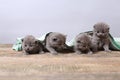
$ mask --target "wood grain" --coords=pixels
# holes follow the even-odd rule
[[[0,80],[17,80],[15,79],[22,80],[89,80],[87,79],[92,80],[119,80],[120,78],[120,51],[112,51],[111,53],[107,53],[103,51],[101,51],[91,55],[85,54],[80,55],[73,53],[69,53],[64,54],[60,53],[59,55],[51,55],[50,53],[40,54],[29,55],[25,55],[21,52],[19,52],[12,50],[12,45],[5,44],[7,45],[0,45]]]

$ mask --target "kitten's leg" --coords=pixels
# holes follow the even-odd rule
[[[98,50],[98,44],[97,43],[99,42],[95,41],[92,41],[91,48],[93,52],[97,52]]]
[[[45,53],[44,50],[45,48],[43,44],[41,43],[43,42],[39,42],[39,54],[41,54]]]
[[[112,52],[111,51],[109,48],[109,44],[105,44],[104,47],[103,45],[104,51],[108,52]]]
[[[28,55],[30,54],[24,50],[23,49],[23,54]]]
[[[93,54],[93,52],[89,49],[87,54]]]
[[[92,50],[93,52],[97,52],[98,50],[98,45],[92,45]]]
[[[81,54],[83,53],[79,50],[75,50],[75,53],[77,54]]]
[[[43,49],[40,48],[39,54],[43,54],[44,53]]]
[[[57,55],[58,54],[56,50],[53,48],[49,46],[46,46],[47,50],[54,55]]]
[[[112,52],[111,51],[109,48],[109,42],[110,44],[109,39],[106,39],[105,42],[104,46],[103,44],[104,51],[108,52]]]
[[[44,51],[40,51],[39,54],[44,54]]]

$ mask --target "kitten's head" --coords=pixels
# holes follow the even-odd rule
[[[100,38],[102,38],[107,37],[109,33],[109,29],[110,29],[108,24],[104,23],[100,22],[102,23],[98,23],[94,25],[94,34]]]
[[[76,36],[75,43],[76,48],[81,50],[84,51],[89,49],[91,44],[91,40],[89,36],[86,34],[78,34],[80,35]]]
[[[24,50],[28,53],[29,53],[33,52],[37,47],[38,49],[39,41],[40,40],[36,40],[34,36],[30,35],[27,36],[22,39],[22,46],[23,50]]]
[[[55,47],[60,47],[64,45],[66,41],[66,36],[60,33],[54,32],[49,35],[49,40],[48,41],[50,46]]]

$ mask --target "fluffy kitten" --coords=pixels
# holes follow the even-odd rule
[[[47,50],[51,53],[55,55],[59,53],[57,52],[60,52],[64,49],[66,48],[66,43],[65,45],[66,40],[66,36],[60,33],[55,32],[51,32],[49,33],[48,33],[46,37],[45,44],[44,44]]]
[[[104,51],[110,52],[109,47],[110,42],[109,37],[109,29],[110,29],[108,24],[101,22],[102,23],[98,23],[93,26],[94,30],[93,31],[92,44],[93,51],[97,51],[103,49],[104,49]]]
[[[42,49],[43,47],[40,41],[36,39],[35,38],[35,37],[31,35],[28,35],[22,39],[22,48],[25,54],[29,54],[42,53]]]
[[[84,34],[80,34],[76,36],[75,40],[74,51],[78,54],[84,53],[91,54],[92,54],[92,51],[90,50],[91,46],[91,39],[87,34],[83,33]]]

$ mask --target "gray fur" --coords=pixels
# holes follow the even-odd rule
[[[94,52],[95,52],[101,49],[104,49],[104,51],[110,52],[109,46],[110,42],[109,37],[109,25],[105,23],[101,22],[102,23],[98,23],[93,26],[94,30],[93,31],[92,44],[92,48]]]
[[[42,45],[40,41],[36,39],[35,38],[35,37],[31,35],[29,35],[25,36],[22,40],[22,48],[24,53],[27,54],[31,54],[42,53]]]
[[[80,34],[76,36],[75,40],[74,51],[78,54],[84,53],[91,54],[92,54],[92,51],[90,50],[91,46],[91,39],[87,34],[83,33],[84,34]]]
[[[66,36],[60,33],[55,32],[51,32],[46,38],[46,45],[45,45],[48,51],[53,54],[55,55],[59,53],[58,52],[63,50],[65,48]]]

